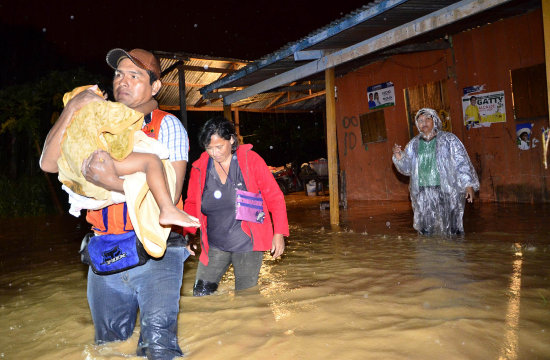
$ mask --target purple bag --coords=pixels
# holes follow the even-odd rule
[[[237,189],[236,192],[236,220],[242,220],[262,224],[264,220],[265,216],[263,209],[263,200],[260,193],[255,193]]]

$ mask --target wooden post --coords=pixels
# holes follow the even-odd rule
[[[550,0],[542,0],[543,29],[544,37],[545,58],[546,70],[547,92],[548,103],[549,115],[550,117]]]
[[[186,103],[186,93],[185,76],[184,67],[183,63],[178,66],[178,84],[179,92],[180,114],[180,119],[187,132],[188,126],[187,118]]]
[[[231,105],[225,105],[224,103],[223,108],[224,114],[224,118],[229,121],[232,122]]]
[[[545,61],[546,70],[547,92],[547,102],[549,118],[549,126],[550,124],[550,0],[542,0],[543,33],[544,35]],[[550,126],[545,129],[543,127],[542,138],[543,160],[544,169],[548,169],[548,146],[550,134]]]
[[[337,155],[336,117],[335,104],[335,75],[334,68],[329,68],[325,70],[326,108],[326,121],[327,151],[328,163],[329,183],[330,223],[334,225],[339,225],[339,204]]]
[[[235,108],[234,113],[234,124],[237,137],[239,141],[239,145],[243,143],[243,140],[240,133],[240,125],[239,116],[239,112],[238,108]]]

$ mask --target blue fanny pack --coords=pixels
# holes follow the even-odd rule
[[[92,233],[86,235],[82,242],[80,252],[82,262],[91,266],[93,272],[99,275],[106,275],[118,273],[146,263],[150,257],[149,256],[138,239],[134,231],[132,231],[122,234],[95,235]]]

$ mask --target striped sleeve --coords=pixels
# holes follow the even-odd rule
[[[169,149],[169,157],[170,161],[188,161],[189,142],[187,133],[184,127],[178,118],[172,115],[166,115],[163,119],[161,123],[158,140]]]

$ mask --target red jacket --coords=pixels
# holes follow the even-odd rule
[[[289,230],[284,196],[265,162],[256,152],[252,151],[252,145],[246,144],[238,147],[236,152],[239,165],[248,191],[257,193],[261,190],[265,218],[263,224],[242,221],[241,225],[244,232],[253,239],[253,251],[263,251],[270,250],[272,246],[273,233],[289,236]],[[204,265],[208,265],[208,254],[209,248],[207,232],[207,217],[201,213],[201,204],[202,196],[205,185],[207,168],[209,157],[207,153],[203,152],[199,159],[192,164],[187,196],[184,206],[184,211],[193,216],[199,218],[201,234],[201,250],[200,260]],[[186,230],[192,233],[196,232],[196,228],[187,228]],[[270,212],[273,218],[273,226],[271,217]]]

